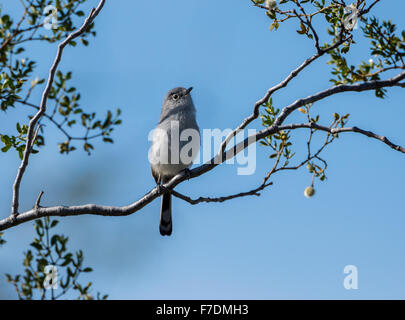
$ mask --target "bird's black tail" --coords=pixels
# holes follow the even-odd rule
[[[163,237],[165,235],[170,236],[172,233],[172,223],[171,194],[167,193],[166,193],[162,195],[161,207],[160,222],[160,233]]]

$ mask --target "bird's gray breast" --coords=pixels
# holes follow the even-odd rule
[[[197,124],[194,110],[187,108],[176,112],[172,112],[162,116],[162,119],[156,128],[154,132],[150,158],[155,163],[152,163],[152,169],[156,172],[163,176],[173,176],[186,168],[190,167],[198,152],[200,145],[200,139],[199,128]]]

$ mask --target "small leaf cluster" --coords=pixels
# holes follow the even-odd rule
[[[320,181],[324,181],[326,178],[325,172],[326,168],[325,165],[323,168],[314,161],[308,161],[307,166],[308,172],[314,175],[312,176],[319,178]]]
[[[66,38],[68,34],[75,30],[78,26],[74,23],[75,17],[83,17],[86,15],[80,6],[88,0],[72,0],[68,1],[56,0],[25,0],[27,9],[28,19],[28,25],[34,26],[43,23],[44,17],[50,13],[43,10],[49,5],[53,5],[57,10],[57,27],[51,30],[47,30],[37,37],[40,40],[45,40],[52,43]],[[88,37],[91,35],[95,37],[96,33],[94,30],[94,23],[91,23],[83,35],[79,38],[82,43],[87,46],[89,43]],[[71,41],[69,44],[76,47],[76,41]]]
[[[288,166],[290,159],[296,154],[291,151],[292,142],[290,140],[290,131],[281,131],[266,137],[260,140],[260,144],[264,146],[269,147],[273,150],[269,157],[272,158],[279,158],[283,157],[284,161],[283,166]],[[272,97],[266,102],[264,104],[264,108],[262,113],[260,116],[262,123],[263,127],[268,127],[272,126],[276,118],[280,111],[280,109],[274,107]]]
[[[3,70],[0,74],[0,109],[3,111],[10,107],[14,107],[15,101],[21,98],[19,94],[23,91],[23,86],[33,71],[35,66],[35,62],[24,58],[19,59],[21,60],[14,60],[14,65],[10,65],[7,69],[0,67]]]
[[[316,152],[312,152],[313,138],[317,131],[320,131],[316,128],[310,128],[309,137],[307,143],[307,157],[305,161],[303,161],[299,167],[305,163],[309,172],[313,177],[312,186],[316,177],[321,181],[323,181],[327,178],[326,175],[327,163],[321,156],[321,154],[327,146],[333,142],[338,137],[337,133],[332,134],[328,132],[324,141],[318,148]],[[346,114],[342,116],[337,113],[333,113],[333,119],[329,126],[330,129],[343,128],[347,123],[350,114]],[[311,109],[314,104],[309,104],[302,107],[297,110],[305,115],[307,119],[308,123],[319,124],[320,119],[320,115],[312,116],[311,113]]]
[[[267,9],[266,14],[272,21],[269,29],[275,31],[279,28],[280,24],[288,20],[296,18],[298,23],[298,27],[297,34],[304,35],[310,39],[314,39],[314,34],[310,27],[311,24],[314,17],[320,14],[324,15],[328,23],[334,26],[338,25],[344,15],[343,10],[335,10],[341,6],[334,3],[327,4],[325,0],[316,1],[314,0],[303,0],[299,1],[295,0],[279,0],[279,6],[273,7],[269,7],[261,6]],[[266,0],[251,0],[257,5],[267,4]],[[306,10],[303,8],[308,4],[312,5]]]
[[[309,172],[313,175],[313,178],[319,178],[320,181],[323,181],[327,178],[326,175],[327,162],[322,158],[320,156],[321,152],[325,149],[326,146],[332,143],[335,139],[339,137],[337,133],[334,134],[328,133],[325,140],[323,144],[320,148],[316,153],[312,155],[310,150],[311,146],[312,135],[319,130],[316,129],[311,129],[310,138],[308,142],[308,155],[307,168]],[[342,128],[347,124],[348,119],[350,115],[346,114],[342,116],[337,113],[334,113],[332,122],[328,127],[334,129],[339,127]],[[319,114],[314,118],[309,117],[311,122],[315,123],[319,122]],[[309,114],[310,107],[307,108]]]
[[[350,44],[356,42],[346,43],[341,49],[337,48],[329,53],[331,58],[328,63],[334,65],[332,73],[335,77],[330,80],[336,85],[343,84],[352,84],[358,82],[364,82],[377,80],[381,79],[380,75],[389,70],[404,68],[405,50],[405,31],[402,31],[401,35],[396,34],[396,25],[389,20],[380,22],[376,17],[366,18],[362,17],[360,20],[363,26],[361,28],[365,37],[370,39],[370,54],[373,58],[361,62],[356,66],[348,63],[344,56],[350,49]],[[378,98],[384,98],[386,94],[386,89],[376,89],[375,93]]]
[[[22,275],[11,276],[10,274],[6,274],[7,281],[14,286],[20,299],[24,299],[29,300],[37,298],[46,299],[58,299],[65,295],[70,291],[77,293],[77,299],[81,299],[86,300],[95,298],[90,293],[92,283],[82,284],[77,280],[82,273],[92,272],[91,268],[82,266],[84,259],[82,250],[75,252],[68,251],[67,245],[69,238],[61,234],[53,234],[51,230],[57,226],[58,221],[45,217],[34,222],[34,227],[36,236],[30,245],[31,249],[25,251],[23,260],[24,272]],[[45,267],[49,265],[57,267],[58,276],[57,281],[58,289],[46,289],[43,282],[46,280]],[[98,293],[96,298],[107,299],[106,295],[102,296]]]
[[[379,22],[378,18],[372,17],[365,21],[364,27],[362,27],[365,37],[370,39],[371,46],[370,50],[372,55],[380,60],[380,67],[387,66],[403,65],[405,56],[405,30],[403,30],[399,36],[396,32],[397,27],[391,20]]]
[[[87,0],[20,0],[22,11],[21,17],[14,18],[0,9],[0,111],[6,112],[11,107],[31,108],[35,113],[39,108],[39,101],[34,103],[30,101],[31,93],[45,83],[45,79],[39,79],[35,75],[37,62],[30,59],[27,51],[33,42],[59,42],[83,23],[85,14],[82,8]],[[77,148],[70,141],[75,140],[83,140],[83,149],[89,154],[95,147],[88,141],[98,137],[107,143],[112,143],[111,134],[115,127],[122,122],[119,118],[120,110],[114,111],[108,111],[106,116],[100,118],[95,113],[89,112],[79,106],[80,95],[74,87],[68,86],[68,82],[71,78],[71,72],[62,73],[58,71],[48,99],[47,110],[40,121],[49,121],[59,129],[67,140],[58,144],[60,153],[69,153]],[[25,146],[25,132],[12,135],[0,132],[2,153],[16,149],[21,159]],[[45,18],[51,13],[44,10],[49,4],[57,8],[57,28],[49,30],[44,28]],[[93,22],[78,39],[85,45],[89,45],[89,37],[96,36]],[[81,125],[84,129],[83,136],[75,137],[70,133],[76,123]],[[45,125],[42,125],[35,143],[38,146],[44,145],[44,132]],[[71,40],[70,45],[75,46],[76,42]],[[54,110],[51,105],[53,99],[55,105]],[[21,125],[25,130],[27,125]],[[33,150],[34,154],[39,150]]]
[[[9,136],[10,135],[0,134],[0,140],[4,145],[1,149],[2,152],[7,152],[10,148],[14,148],[18,153],[20,159],[22,160],[24,151],[26,146],[26,142],[28,129],[28,125],[21,125],[17,121],[16,128],[18,134]],[[39,147],[44,145],[44,138],[40,133],[36,137],[33,145],[37,145]],[[32,148],[31,151],[34,154],[40,152],[36,149]]]
[[[64,130],[67,140],[58,144],[60,153],[67,154],[77,149],[71,144],[72,140],[83,140],[83,150],[90,154],[94,147],[88,140],[101,136],[105,143],[114,143],[111,134],[115,128],[123,122],[120,118],[121,110],[117,109],[114,113],[108,109],[105,119],[98,119],[95,112],[88,113],[80,105],[81,95],[74,86],[70,86],[69,82],[72,78],[72,72],[63,73],[57,70],[56,78],[49,95],[49,100],[54,102],[54,107],[49,119],[55,121],[58,128]],[[73,137],[67,133],[66,129],[74,128],[77,126],[81,126],[84,132],[83,137]]]
[[[57,1],[43,0],[22,0],[24,5],[25,10],[21,19],[16,21],[9,15],[5,13],[3,14],[0,7],[0,39],[4,39],[0,46],[0,90],[1,110],[5,111],[9,107],[13,107],[16,100],[20,99],[19,93],[24,90],[23,85],[34,70],[36,65],[35,61],[31,61],[26,57],[20,57],[26,50],[23,44],[33,41],[43,41],[54,42],[59,41],[64,38],[71,32],[77,28],[77,24],[73,23],[73,16],[84,16],[84,12],[79,8],[86,0]],[[51,31],[43,28],[43,24],[45,17],[43,10],[49,5],[53,5],[57,8],[58,20],[58,24],[57,28]],[[87,37],[91,35],[95,36],[94,24],[91,24],[80,38],[86,46],[88,43]],[[76,44],[73,40],[70,45]]]
[[[267,10],[266,14],[272,21],[270,30],[277,30],[282,22],[293,19],[298,23],[298,34],[314,39],[316,35],[314,17],[323,16],[327,24],[327,32],[330,37],[327,41],[322,41],[322,45],[317,46],[317,50],[327,51],[330,56],[329,64],[333,65],[331,72],[333,76],[330,81],[336,85],[380,80],[380,74],[386,71],[394,69],[403,69],[405,65],[405,31],[397,32],[395,24],[390,20],[380,22],[376,17],[367,17],[368,12],[367,7],[373,2],[364,0],[357,0],[349,6],[344,1],[308,0],[290,0],[280,1],[277,8],[268,8],[264,5],[267,1],[252,0],[255,5]],[[345,56],[356,42],[353,38],[361,33],[353,29],[357,22],[362,25],[363,36],[371,40],[370,51],[366,60],[355,65],[348,62]],[[385,98],[386,89],[381,88],[375,90],[376,97]],[[337,42],[341,45],[333,47]],[[358,13],[356,17],[352,15]]]

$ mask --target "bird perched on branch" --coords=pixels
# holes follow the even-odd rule
[[[196,121],[196,112],[190,92],[192,87],[186,89],[181,87],[177,87],[168,91],[163,101],[160,119],[158,124],[153,133],[152,140],[152,144],[149,155],[149,160],[151,164],[152,175],[159,186],[168,182],[181,171],[188,170],[198,153],[200,145],[200,135],[199,128]],[[171,235],[172,231],[172,212],[171,195],[168,190],[162,196],[160,218],[160,231],[161,235]]]

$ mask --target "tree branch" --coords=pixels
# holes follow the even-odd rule
[[[262,184],[253,190],[224,197],[215,198],[201,197],[196,200],[172,190],[179,184],[186,180],[195,178],[206,173],[225,161],[232,158],[251,144],[281,131],[305,128],[312,130],[319,130],[334,134],[349,132],[355,132],[380,141],[397,151],[405,153],[405,148],[393,143],[385,137],[356,127],[346,128],[334,128],[322,126],[311,122],[300,124],[283,124],[286,119],[292,112],[301,107],[321,100],[336,94],[346,92],[360,92],[395,86],[404,87],[405,71],[389,79],[359,83],[355,84],[334,86],[310,96],[296,101],[282,110],[272,125],[257,132],[236,145],[229,150],[225,150],[228,142],[236,134],[259,116],[259,107],[269,99],[273,93],[284,87],[306,67],[326,52],[337,47],[351,37],[345,39],[341,38],[337,43],[317,53],[303,62],[298,68],[293,71],[281,82],[268,90],[265,96],[255,103],[252,115],[245,119],[223,142],[217,155],[207,162],[186,173],[183,170],[161,188],[156,187],[150,191],[137,201],[127,206],[120,207],[89,204],[77,206],[67,206],[43,207],[39,205],[41,193],[34,208],[18,215],[19,189],[22,177],[27,166],[31,150],[30,147],[34,138],[36,124],[45,113],[46,109],[46,103],[56,70],[61,58],[63,50],[67,43],[84,32],[86,28],[95,18],[104,4],[105,0],[101,0],[97,8],[92,10],[82,27],[67,37],[58,47],[57,55],[49,73],[48,83],[44,91],[39,109],[35,116],[31,119],[28,130],[26,147],[23,159],[13,186],[13,195],[12,212],[10,216],[0,221],[0,231],[4,230],[22,223],[42,217],[49,216],[73,216],[87,214],[107,216],[126,216],[138,211],[165,192],[170,192],[175,196],[193,204],[204,202],[220,202],[249,195],[258,195],[260,191],[273,183],[267,182],[271,175],[284,167],[277,169],[278,160],[263,180]],[[317,157],[325,145],[312,157]]]
[[[103,135],[103,132],[98,133],[90,136],[73,136],[68,133],[62,126],[61,124],[54,120],[53,115],[50,115],[44,112],[43,116],[53,123],[63,134],[69,140],[90,140],[99,137]],[[33,108],[38,110],[41,109],[37,106],[29,102],[18,100],[16,100],[16,102]]]
[[[245,118],[241,124],[237,128],[230,132],[221,145],[218,155],[221,158],[225,150],[231,139],[242,130],[246,128],[251,122],[258,118],[259,114],[259,110],[260,106],[264,104],[275,92],[287,86],[291,80],[292,80],[303,70],[307,67],[313,62],[322,56],[330,51],[335,49],[345,42],[351,39],[353,35],[349,35],[348,37],[344,39],[342,38],[337,42],[329,47],[319,51],[311,57],[307,59],[298,67],[294,70],[282,81],[268,90],[264,97],[256,102],[253,108],[253,113],[249,117]]]
[[[360,16],[367,14],[380,0],[375,0],[368,8],[363,10],[360,12]]]
[[[399,83],[405,78],[405,71],[391,78],[386,80],[382,80],[372,81],[356,84],[348,85],[341,85],[335,86],[303,99],[299,99],[292,104],[284,108],[280,114],[275,121],[273,126],[277,126],[281,125],[286,118],[295,110],[305,105],[319,101],[327,97],[334,95],[338,93],[347,92],[361,92],[365,91],[374,90],[387,87],[401,86],[403,85]]]
[[[20,186],[23,176],[28,165],[30,155],[34,136],[34,130],[37,123],[46,111],[47,99],[52,86],[53,80],[62,56],[64,49],[69,42],[84,33],[89,25],[92,23],[99,13],[104,5],[105,0],[100,0],[100,1],[96,9],[93,8],[81,27],[77,30],[69,35],[66,39],[59,44],[58,47],[55,59],[49,71],[48,82],[43,92],[39,109],[35,116],[30,120],[28,128],[26,146],[21,164],[20,164],[15,181],[13,185],[13,193],[11,213],[11,219],[15,219],[18,214],[19,204],[19,196]]]
[[[232,195],[218,198],[201,197],[197,199],[192,199],[173,190],[174,187],[186,180],[195,178],[213,169],[218,165],[213,158],[208,162],[186,173],[182,171],[160,189],[156,187],[146,194],[139,200],[127,206],[120,207],[89,204],[78,206],[64,206],[46,207],[34,206],[34,208],[18,215],[14,218],[11,216],[0,221],[0,231],[7,229],[25,222],[48,216],[76,216],[86,214],[106,216],[126,216],[138,211],[166,192],[170,192],[177,197],[192,204],[204,202],[223,202],[227,200],[250,195],[259,195],[259,191],[261,191],[272,184],[272,182],[267,182],[271,174],[278,171],[275,165],[266,177],[261,185],[253,190]],[[349,132],[355,132],[379,140],[397,151],[405,153],[405,148],[394,144],[385,137],[356,127],[346,128],[331,128],[311,123],[305,123],[301,124],[289,124],[270,129],[268,128],[258,132],[253,137],[258,140],[264,137],[284,130],[292,130],[302,128],[310,128],[320,130],[334,134]],[[237,151],[239,152],[244,149],[248,145],[247,140],[238,144]],[[226,153],[228,157],[234,156],[231,150]]]
[[[215,202],[219,203],[223,202],[237,198],[242,197],[255,195],[256,196],[260,196],[260,191],[273,184],[272,182],[268,182],[270,183],[263,184],[256,188],[246,192],[242,192],[237,194],[221,197],[209,198],[211,197],[200,197],[196,199],[193,199],[174,190],[170,190],[170,193],[178,198],[179,198],[193,205],[200,204],[198,203],[205,202]]]
[[[359,133],[366,136],[380,141],[384,143],[393,149],[402,153],[405,153],[405,148],[395,144],[386,137],[381,135],[375,134],[374,132],[361,129],[355,126],[354,127],[332,128],[324,126],[319,125],[312,122],[310,123],[296,124],[292,124],[286,125],[279,127],[279,130],[292,130],[300,128],[310,128],[327,132],[331,134],[336,134],[350,132]]]

